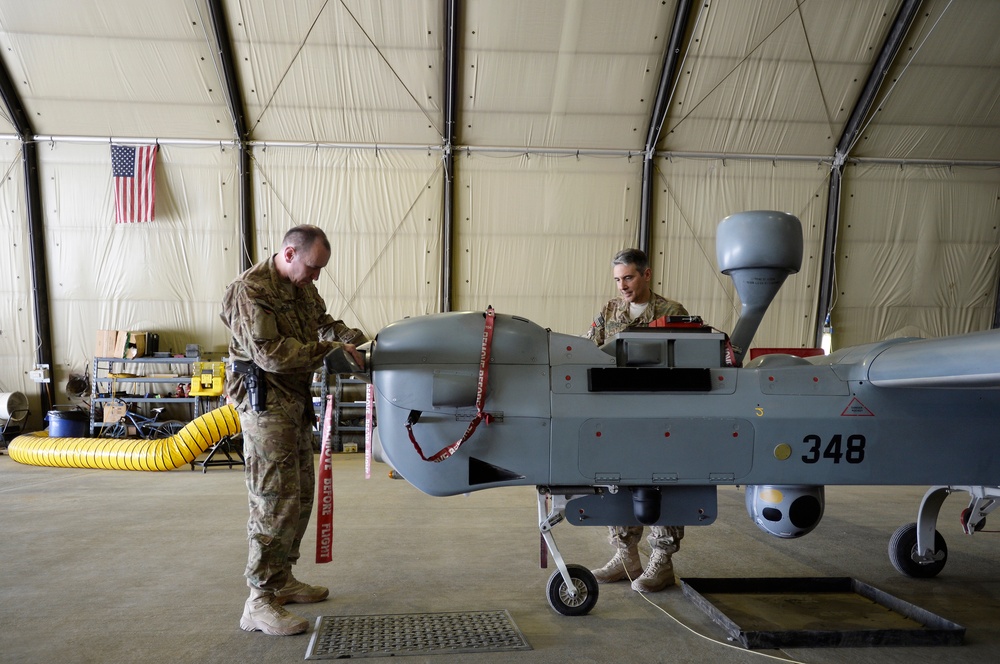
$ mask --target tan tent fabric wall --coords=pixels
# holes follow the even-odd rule
[[[481,310],[492,304],[496,310],[519,315],[557,331],[584,334],[599,306],[614,294],[610,264],[611,256],[619,249],[637,245],[639,202],[637,193],[641,185],[641,161],[624,157],[588,157],[474,153],[460,156],[456,164],[456,229],[455,310]]]
[[[254,150],[258,226],[257,249],[258,261],[276,252],[286,229],[305,222],[322,226],[330,236],[333,252],[330,263],[317,283],[332,315],[373,335],[383,326],[400,318],[440,311],[441,220],[442,176],[439,151],[269,147],[257,146]]]
[[[872,340],[903,336],[939,337],[965,330],[989,329],[995,309],[1000,241],[998,226],[1000,176],[995,169],[865,164],[849,167],[843,202],[845,218],[849,220],[837,248],[837,283],[834,308],[837,322],[836,335],[848,342],[867,337]]]

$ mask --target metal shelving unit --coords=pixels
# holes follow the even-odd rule
[[[142,357],[131,359],[94,357],[91,403],[90,408],[90,432],[93,436],[97,428],[103,428],[104,423],[95,421],[95,413],[101,405],[114,402],[117,397],[127,403],[190,404],[192,411],[192,420],[200,414],[200,398],[195,396],[185,397],[146,397],[146,390],[141,395],[128,393],[128,389],[137,385],[170,384],[191,384],[191,365],[202,360],[198,357]],[[110,374],[130,373],[126,367],[131,366],[146,369],[151,365],[181,365],[186,372],[171,376],[157,375],[135,375],[128,377],[115,377]],[[114,395],[122,386],[126,386],[126,394],[121,396]],[[105,393],[110,396],[98,396]]]
[[[336,452],[343,450],[344,435],[363,435],[365,431],[363,421],[365,414],[365,401],[344,401],[344,386],[356,384],[363,385],[364,381],[343,375],[336,375],[332,387],[329,383],[329,377],[325,367],[316,373],[320,380],[312,384],[313,397],[319,399],[314,401],[317,425],[315,429],[318,450],[322,442],[322,434],[327,404],[329,395],[333,397],[333,410],[331,414],[331,449]],[[359,419],[363,420],[361,425],[344,424]]]
[[[366,404],[364,400],[344,402],[343,398],[345,385],[365,385],[364,380],[337,375],[335,387],[334,416],[332,420],[332,445],[335,450],[343,450],[343,438],[345,434],[365,434],[364,420]],[[361,418],[361,425],[345,424],[345,422],[354,421]]]

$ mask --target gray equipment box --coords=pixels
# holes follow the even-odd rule
[[[618,367],[716,368],[725,367],[726,343],[725,334],[707,329],[696,334],[689,330],[677,331],[661,328],[637,328],[613,336],[601,347],[604,352],[614,356]]]

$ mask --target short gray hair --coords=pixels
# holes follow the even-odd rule
[[[619,265],[634,265],[639,272],[644,272],[649,266],[649,261],[647,255],[641,250],[634,248],[628,248],[620,251],[615,255],[612,261],[612,266]]]
[[[283,239],[283,246],[291,246],[295,247],[296,251],[308,251],[316,241],[320,241],[327,250],[331,249],[330,243],[324,231],[319,227],[312,225],[304,224],[292,228],[287,231]]]

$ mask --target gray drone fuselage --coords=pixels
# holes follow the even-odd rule
[[[481,424],[453,456],[435,463],[422,460],[413,441],[428,455],[460,439],[477,412],[476,400],[484,326],[483,312],[442,313],[397,321],[380,331],[369,355],[380,442],[386,460],[409,482],[428,494],[445,496],[502,486],[534,485],[572,496],[578,488],[604,488],[580,502],[579,519],[567,508],[567,518],[579,524],[623,523],[708,524],[715,518],[715,487],[722,485],[774,485],[818,493],[822,513],[822,485],[996,485],[1000,474],[997,438],[1000,413],[1000,330],[932,340],[896,339],[840,350],[825,356],[766,355],[739,365],[762,314],[786,275],[797,271],[801,255],[801,231],[796,218],[776,213],[741,213],[734,224],[720,223],[719,267],[736,281],[748,324],[734,330],[735,366],[727,366],[727,336],[706,327],[650,328],[622,332],[600,348],[586,338],[553,332],[516,315],[496,314],[483,409],[494,421]],[[633,513],[632,501],[612,497],[626,489],[654,490],[663,500],[649,519]],[[765,240],[760,230],[771,225],[778,238]]]
[[[404,425],[412,410],[422,413],[412,431],[428,454],[460,438],[476,412],[475,401],[484,316],[481,312],[458,312],[402,320],[381,330],[372,359],[380,442],[389,461],[411,484],[431,495],[449,495],[504,485],[533,485],[834,484],[991,484],[1000,476],[1000,455],[997,450],[1000,391],[986,387],[957,389],[954,368],[975,367],[981,383],[998,376],[984,369],[1000,355],[1000,330],[930,341],[898,339],[851,348],[814,359],[767,354],[741,368],[724,366],[725,342],[721,333],[659,329],[621,333],[601,349],[585,338],[552,332],[517,316],[497,314],[484,410],[496,419],[481,426],[454,456],[436,464],[423,461],[414,450]],[[640,392],[626,389],[646,373],[652,374]],[[608,348],[624,350],[622,367]],[[641,366],[629,365],[629,357],[641,357]]]

